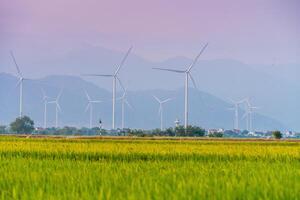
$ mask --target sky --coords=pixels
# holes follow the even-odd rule
[[[235,59],[250,64],[295,63],[300,63],[300,11],[300,0],[294,0],[178,0],[153,0],[149,1],[141,0],[57,0],[46,1],[34,0],[0,0],[0,54],[6,52],[10,49],[35,48],[50,54],[59,51],[67,51],[84,42],[116,50],[123,50],[133,45],[136,54],[153,61],[164,60],[171,57],[179,56],[194,57],[199,51],[204,43],[209,42],[209,53],[203,55],[203,59]]]

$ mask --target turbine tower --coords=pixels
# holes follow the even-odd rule
[[[99,100],[92,100],[86,90],[85,89],[86,98],[87,96],[88,103],[86,107],[85,112],[87,112],[89,108],[90,112],[89,126],[90,130],[92,128],[93,114],[93,104],[99,103],[103,102]]]
[[[253,124],[253,117],[254,109],[259,109],[259,107],[253,106],[250,104],[250,102],[249,98],[246,98],[245,102],[246,104],[246,111],[243,117],[244,119],[246,116],[247,124],[247,130],[250,132],[252,132]]]
[[[132,107],[129,103],[127,99],[127,90],[125,87],[124,90],[123,95],[117,100],[121,100],[121,110],[122,120],[121,125],[122,131],[125,127],[125,103],[129,108],[133,108]]]
[[[229,110],[234,110],[235,115],[234,116],[234,128],[235,130],[239,130],[239,105],[243,103],[244,101],[245,103],[245,99],[238,101],[234,101],[230,99],[230,100],[234,105],[234,107],[233,108],[229,108]]]
[[[158,97],[154,96],[153,96],[155,100],[159,103],[159,108],[158,112],[160,115],[160,128],[162,132],[163,130],[163,104],[171,100],[171,98],[169,98],[165,100],[160,100]]]
[[[48,128],[47,127],[47,106],[49,102],[49,98],[50,99],[52,98],[48,97],[43,89],[41,89],[43,95],[44,109],[44,129]]]
[[[29,80],[25,78],[24,78],[17,63],[14,55],[12,51],[10,51],[10,53],[14,63],[17,70],[17,75],[19,80],[18,81],[17,86],[21,87],[20,88],[19,103],[19,117],[22,117],[23,115],[23,81],[25,80]]]
[[[61,112],[61,108],[59,104],[60,96],[61,98],[62,92],[64,90],[61,90],[57,97],[56,97],[54,101],[47,102],[50,103],[51,105],[51,103],[55,104],[55,127],[58,128],[58,112]]]
[[[112,83],[112,129],[115,129],[115,112],[116,94],[116,89],[117,79],[124,91],[124,88],[118,76],[119,71],[120,69],[124,64],[129,54],[132,49],[132,47],[129,48],[129,49],[122,60],[120,64],[117,68],[114,74],[84,74],[84,76],[93,76],[108,77],[112,77],[113,82]]]
[[[158,68],[156,67],[152,69],[168,71],[178,73],[185,74],[185,90],[184,107],[184,125],[185,129],[187,128],[188,124],[188,119],[189,115],[188,114],[189,110],[188,101],[188,88],[189,78],[191,79],[194,85],[195,86],[196,86],[195,82],[191,74],[191,69],[193,68],[197,61],[200,56],[208,45],[208,43],[205,44],[205,45],[197,56],[193,61],[188,67],[186,70],[176,70],[172,69]]]

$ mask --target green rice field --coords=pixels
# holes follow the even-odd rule
[[[171,140],[165,139],[153,140],[149,139],[113,138],[25,138],[9,136],[1,136],[0,141],[0,196],[2,200],[17,199],[150,199],[235,199],[300,199],[300,144],[296,141],[224,140]]]

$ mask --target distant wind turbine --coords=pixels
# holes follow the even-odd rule
[[[247,122],[247,130],[251,132],[252,132],[253,120],[252,122],[253,118],[254,109],[259,109],[259,107],[253,106],[250,104],[250,102],[249,98],[246,98],[245,102],[246,104],[246,111],[243,117],[244,118],[246,118]]]
[[[202,49],[195,59],[193,61],[188,67],[186,70],[176,70],[172,69],[158,68],[156,67],[152,69],[168,71],[178,73],[185,74],[185,95],[184,112],[184,118],[185,120],[184,125],[185,129],[187,128],[188,124],[188,114],[189,110],[188,101],[188,84],[189,78],[191,79],[195,87],[196,87],[196,84],[191,74],[191,69],[193,68],[200,56],[206,48],[208,46],[208,42]]]
[[[234,105],[234,107],[233,108],[229,108],[230,110],[234,110],[235,113],[234,118],[234,128],[235,130],[239,130],[239,105],[243,103],[244,101],[245,103],[245,99],[239,101],[235,101],[230,99],[230,100]]]
[[[125,55],[117,69],[114,74],[84,74],[84,76],[96,76],[107,77],[111,77],[113,78],[112,89],[112,129],[115,129],[115,112],[116,94],[116,85],[117,79],[124,91],[124,87],[121,82],[118,76],[119,71],[124,64],[129,54],[132,49],[132,47],[131,46]]]
[[[122,123],[121,125],[122,131],[125,127],[125,103],[129,108],[133,108],[132,107],[129,103],[127,99],[127,90],[125,87],[124,90],[123,95],[117,100],[121,100],[121,105],[122,103],[121,107],[122,117]]]
[[[160,100],[158,97],[154,96],[153,96],[155,100],[159,103],[159,112],[158,110],[160,117],[160,128],[162,132],[163,130],[163,104],[173,99],[169,98],[164,100]]]
[[[14,63],[17,70],[17,75],[19,80],[18,81],[16,86],[19,86],[20,87],[19,104],[19,117],[22,117],[23,115],[23,81],[26,80],[30,80],[28,79],[23,77],[23,76],[17,63],[14,55],[12,51],[10,51],[10,53]]]
[[[61,112],[61,108],[59,104],[59,101],[62,94],[63,90],[61,90],[58,95],[55,99],[54,101],[47,102],[50,103],[55,104],[55,127],[58,128],[58,112]]]
[[[99,100],[92,100],[86,90],[85,89],[86,98],[87,96],[88,103],[86,107],[85,112],[87,112],[89,108],[90,112],[90,117],[89,126],[90,130],[92,128],[93,114],[93,104],[99,103],[103,102]]]
[[[41,89],[43,95],[44,109],[44,129],[48,128],[47,127],[47,106],[49,102],[49,98],[50,100],[51,98],[47,96],[44,90],[45,89]]]

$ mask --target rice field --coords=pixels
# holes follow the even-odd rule
[[[245,141],[223,140],[165,140],[105,139],[78,139],[56,138],[31,138],[9,137],[0,137],[0,199],[137,199],[251,199],[300,199],[300,143],[288,141]]]

